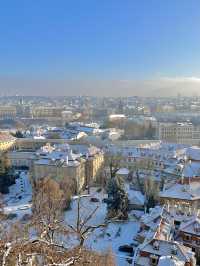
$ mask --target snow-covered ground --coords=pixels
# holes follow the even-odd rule
[[[9,193],[4,196],[4,202],[5,206],[4,208],[4,212],[8,214],[12,213],[17,214],[17,218],[22,218],[24,214],[28,213],[29,214],[31,213],[31,209],[32,189],[28,174],[24,172],[21,172],[19,177],[20,178],[16,179],[16,183],[9,188]]]
[[[98,251],[106,251],[110,249],[116,255],[116,259],[118,266],[122,266],[129,265],[126,260],[130,255],[118,251],[119,246],[129,244],[131,243],[139,228],[139,224],[137,220],[132,217],[126,222],[113,222],[109,223],[107,227],[103,227],[96,230],[86,239],[85,244],[90,249]],[[98,205],[98,209],[92,218],[88,223],[90,225],[97,225],[105,223],[106,214],[107,212],[106,208],[106,204],[102,202],[106,195],[102,192],[98,193],[94,187],[89,196],[81,197],[80,206],[81,204],[81,215],[82,219],[86,218]],[[74,198],[71,205],[71,210],[65,212],[65,221],[69,224],[75,224],[77,216],[77,198]],[[91,198],[98,198],[100,202],[91,202]]]
[[[106,227],[99,228],[89,235],[84,244],[89,248],[96,251],[103,251],[112,250],[116,257],[116,261],[118,266],[124,266],[131,265],[125,260],[131,255],[121,252],[117,249],[122,245],[131,244],[139,228],[139,222],[131,214],[129,220],[125,222],[113,222],[109,223]],[[20,177],[16,180],[16,184],[12,185],[9,189],[9,194],[5,195],[4,200],[5,204],[4,211],[8,214],[12,213],[17,214],[17,219],[21,219],[25,214],[31,214],[31,207],[32,191],[31,186],[28,175],[24,172],[20,172]],[[80,204],[81,208],[81,215],[82,219],[86,218],[97,206],[98,208],[92,218],[88,221],[87,225],[95,225],[104,224],[106,216],[107,210],[107,205],[102,201],[107,195],[102,191],[97,193],[97,188],[91,188],[90,195],[84,194],[81,198]],[[77,197],[73,197],[71,205],[71,209],[65,212],[65,219],[66,223],[71,225],[75,224],[77,216],[77,205],[78,199]],[[73,236],[67,240],[69,246],[71,246],[76,243],[77,243]],[[96,198],[100,201],[96,202],[92,202],[90,198]]]

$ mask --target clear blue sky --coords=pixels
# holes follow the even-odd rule
[[[6,0],[0,2],[0,76],[28,77],[75,78],[122,79],[147,78],[157,76],[200,76],[200,0]]]

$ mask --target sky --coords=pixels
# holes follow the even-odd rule
[[[106,94],[103,96],[126,94],[128,95],[162,93],[169,88],[175,94],[174,87],[178,92],[191,91],[196,94],[200,91],[200,0],[194,0],[51,0],[7,0],[0,2],[0,95],[6,94],[49,95],[65,95],[84,94],[99,95]]]

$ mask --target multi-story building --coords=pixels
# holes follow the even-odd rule
[[[41,150],[37,152],[33,161],[32,175],[34,179],[40,179],[46,177],[51,177],[60,180],[64,179],[68,181],[67,182],[75,184],[77,189],[82,189],[85,185],[89,185],[91,181],[97,179],[100,173],[100,170],[102,166],[104,161],[104,157],[103,152],[95,147],[89,147],[82,145],[65,145],[59,144],[56,148],[49,145],[44,146]]]
[[[64,110],[64,108],[60,107],[45,106],[43,107],[34,107],[32,110],[32,117],[35,118],[43,119],[46,118],[53,118],[58,117],[56,118],[61,118],[62,114],[62,113]]]
[[[81,154],[82,156],[85,160],[85,169],[86,183],[88,184],[93,181],[95,181],[100,177],[102,168],[104,161],[104,154],[102,150],[94,146],[90,145],[72,145],[70,146],[73,151],[73,152]]]
[[[33,165],[33,179],[37,179],[36,180],[47,177],[50,177],[58,181],[65,180],[69,185],[73,186],[75,191],[82,189],[85,183],[85,160],[80,158],[78,159],[71,154],[68,154],[65,159],[63,158],[46,158],[48,159],[42,158],[40,159],[35,161]]]
[[[0,106],[0,120],[7,119],[14,119],[16,118],[17,110],[16,112],[16,107],[14,106]]]
[[[157,132],[157,136],[159,140],[170,142],[194,145],[200,143],[200,126],[195,126],[194,124],[187,122],[183,123],[159,123],[158,125]]]
[[[174,218],[175,225],[179,226],[184,216],[185,216],[186,219],[188,216],[195,215],[199,215],[200,201],[200,182],[199,178],[185,178],[185,179],[173,185],[167,189],[161,192],[160,193],[160,200],[161,204],[164,204],[173,216]]]

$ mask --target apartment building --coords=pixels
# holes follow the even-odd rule
[[[165,141],[170,142],[185,144],[191,144],[196,145],[200,143],[200,126],[196,126],[193,124],[189,122],[184,122],[186,123],[160,123],[158,124],[157,133],[157,137],[161,140]]]
[[[12,119],[16,118],[17,111],[15,106],[0,106],[0,120],[7,119]]]
[[[44,106],[42,107],[34,107],[32,110],[32,117],[35,118],[39,119],[52,118],[60,118],[60,120],[62,116],[62,112],[64,111],[64,108],[60,107]]]
[[[97,179],[99,177],[100,171],[104,161],[104,155],[102,151],[97,148],[93,146],[88,147],[85,145],[75,145],[59,144],[53,147],[48,144],[43,147],[35,154],[35,158],[33,158],[33,164],[32,173],[33,179],[40,179],[48,176],[59,180],[65,179],[70,184],[75,184],[77,189],[82,189],[85,185],[89,185],[92,181]]]

